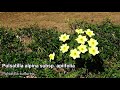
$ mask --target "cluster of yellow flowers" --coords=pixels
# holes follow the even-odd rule
[[[87,51],[92,55],[94,56],[99,53],[97,45],[98,45],[97,39],[96,41],[94,38],[91,37],[95,35],[90,29],[85,30],[81,29],[76,29],[75,31],[78,35],[78,37],[74,40],[76,40],[78,44],[81,44],[74,49],[70,50],[70,57],[74,58],[72,59],[80,58],[80,54],[82,53],[86,53]],[[67,40],[69,40],[70,35],[64,34],[62,34],[59,38],[60,41],[64,42],[65,44],[62,44],[62,46],[60,46],[60,51],[63,53],[69,52],[68,51],[70,48],[71,47],[67,45],[67,43],[65,43]],[[55,54],[55,53],[49,55],[50,60],[54,60]],[[89,41],[87,37],[91,38],[90,39]],[[86,41],[88,45],[84,45],[86,44]],[[82,35],[83,34],[85,35]],[[86,35],[88,36],[85,36]]]

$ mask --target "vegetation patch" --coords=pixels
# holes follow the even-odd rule
[[[3,78],[57,78],[112,78],[119,78],[120,76],[120,25],[116,25],[112,23],[108,20],[107,20],[102,23],[98,25],[99,24],[92,24],[82,21],[76,21],[69,23],[71,29],[71,33],[59,32],[55,29],[46,29],[33,26],[24,28],[20,28],[13,32],[11,29],[9,29],[1,27],[0,30],[0,60],[1,64],[0,69],[0,77]],[[17,68],[12,67],[16,64],[20,64],[24,66],[20,68],[15,67]],[[69,68],[65,65],[70,65],[75,68]],[[92,52],[89,51],[90,47],[98,47],[96,48],[91,48]],[[28,73],[32,75],[22,75],[24,73]],[[17,74],[15,75],[13,74],[11,75],[8,74],[13,72]],[[86,33],[86,31],[90,31],[93,33]],[[93,40],[95,44],[90,44]],[[12,66],[8,65],[10,64],[14,65]],[[75,67],[73,66],[71,65],[75,65]],[[80,39],[83,38],[83,40]],[[83,31],[84,33],[81,32]],[[59,65],[61,66],[56,66]],[[11,68],[6,68],[9,67]],[[48,68],[43,68],[46,67]]]

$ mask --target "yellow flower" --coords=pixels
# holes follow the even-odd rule
[[[76,50],[78,49],[72,49],[74,50],[70,50],[70,57],[74,58],[72,59],[80,58],[80,51]]]
[[[77,47],[78,50],[83,53],[87,52],[87,46],[85,45],[81,45]]]
[[[90,47],[89,49],[89,53],[93,55],[94,56],[99,53],[98,48],[99,47]]]
[[[75,32],[77,32],[79,34],[83,34],[84,33],[83,29],[76,29]]]
[[[92,33],[94,32],[89,29],[87,29],[86,34],[90,37],[94,36],[96,34]]]
[[[87,40],[86,36],[79,35],[77,39],[75,39],[78,43],[82,44],[86,44],[85,43]]]
[[[64,53],[68,51],[69,47],[69,46],[66,45],[68,44],[62,44],[64,45],[60,46],[60,52],[61,50],[63,54]]]
[[[88,41],[89,46],[94,47],[98,45],[98,44],[97,40],[96,40],[92,38]]]
[[[59,40],[64,42],[69,39],[69,36],[71,35],[63,34],[59,37]]]
[[[49,55],[50,61],[53,60],[54,60],[55,54],[56,53],[52,52],[54,53]]]

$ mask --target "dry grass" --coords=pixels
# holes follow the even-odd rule
[[[25,36],[21,38],[21,42],[26,46],[30,44],[32,42],[32,38],[30,38],[26,36]]]
[[[105,19],[106,18],[110,18],[114,24],[115,23],[120,24],[120,12],[3,12],[1,13],[0,14],[0,24],[3,26],[7,27],[16,28],[23,27],[31,25],[36,24],[41,27],[50,28],[56,28],[61,31],[65,31],[69,30],[69,27],[67,22],[70,20],[79,19],[87,21],[93,23],[99,23]]]
[[[26,46],[27,46],[32,43],[32,38],[25,36],[20,39],[23,45]],[[32,50],[30,48],[26,47],[24,51],[27,52],[32,52]]]

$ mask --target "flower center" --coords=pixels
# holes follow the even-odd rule
[[[83,41],[83,38],[79,39],[82,41]]]
[[[93,45],[96,43],[92,42]]]
[[[66,48],[67,47],[62,48],[65,50]]]
[[[63,36],[63,39],[67,38],[65,37],[67,36]]]
[[[89,35],[91,35],[91,32],[88,32]]]
[[[93,51],[94,54],[95,52],[95,50],[91,50]]]
[[[75,52],[74,55],[75,56],[78,54]]]

